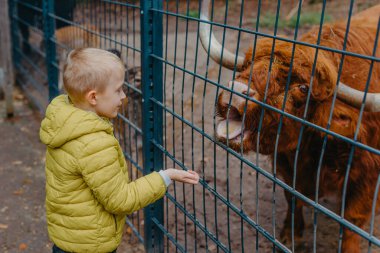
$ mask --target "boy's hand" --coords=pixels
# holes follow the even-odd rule
[[[187,171],[170,168],[171,169],[167,169],[164,171],[172,180],[185,183],[194,184],[198,184],[199,180],[199,174],[194,171]]]

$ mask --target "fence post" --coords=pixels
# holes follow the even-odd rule
[[[12,45],[11,43],[12,49],[13,66],[16,70],[20,62],[20,58],[21,58],[19,50],[20,51],[21,50],[19,42],[20,42],[19,37],[19,30],[18,26],[17,21],[14,17],[19,15],[17,13],[18,11],[17,2],[14,0],[10,0],[8,1],[9,7],[9,15],[10,21],[11,33]]]
[[[59,94],[58,83],[58,70],[56,66],[58,66],[56,59],[56,46],[54,41],[51,40],[54,38],[55,32],[55,18],[51,15],[55,14],[54,9],[54,0],[43,0],[42,5],[43,3],[43,23],[44,39],[46,54],[46,59],[45,57],[46,63],[48,80],[49,94],[49,101],[50,101]]]
[[[161,58],[162,54],[163,33],[162,14],[151,10],[152,8],[157,9],[162,9],[162,1],[148,0],[140,0],[141,10],[141,51],[143,106],[143,143],[144,165],[144,175],[159,170],[163,167],[163,162],[162,153],[155,148],[152,140],[159,144],[162,144],[163,134],[163,110],[151,100],[152,96],[156,100],[162,102],[163,94],[163,85],[162,62],[149,55],[153,54]],[[164,215],[163,214],[163,201],[162,199],[144,209],[144,241],[146,252],[150,252],[160,253],[164,251],[164,241],[162,231],[155,225],[154,221],[163,224]]]
[[[8,4],[8,0],[1,0],[0,2],[2,7],[0,10],[0,89],[3,89],[6,105],[6,113],[8,117],[12,117],[14,112],[13,101],[13,88],[15,79],[14,78],[11,50],[10,24]]]

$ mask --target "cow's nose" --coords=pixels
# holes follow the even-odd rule
[[[256,94],[256,91],[254,91],[250,89],[248,93],[248,90],[242,92],[242,94],[252,97]]]
[[[252,97],[256,94],[256,91],[250,88],[245,84],[235,80],[229,82],[229,87],[230,89],[245,95]]]

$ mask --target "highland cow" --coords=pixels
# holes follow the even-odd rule
[[[287,39],[260,38],[244,57],[236,57],[235,67],[235,56],[220,45],[210,31],[210,24],[201,23],[200,38],[207,52],[211,41],[209,55],[217,62],[228,68],[239,71],[235,79],[227,86],[235,92],[224,90],[219,94],[216,111],[221,118],[216,131],[217,138],[238,152],[254,151],[273,157],[277,151],[277,158],[274,164],[287,185],[294,185],[296,190],[312,200],[335,193],[345,197],[343,218],[361,228],[370,220],[373,202],[379,207],[379,197],[374,201],[375,190],[380,170],[380,155],[361,147],[354,147],[346,138],[352,139],[375,150],[380,150],[380,48],[377,40],[380,4],[352,17],[346,43],[345,42],[347,22],[343,21],[323,25],[319,34],[319,27],[313,28],[302,36],[296,45]],[[350,253],[360,252],[359,244],[360,236],[344,226],[341,252]],[[285,190],[285,195],[288,202],[288,211],[281,234],[282,240],[289,242],[292,232],[292,194]],[[301,236],[305,226],[302,211],[305,202],[296,199],[294,213],[294,235]],[[201,19],[208,20],[209,1],[203,1]],[[369,84],[363,113],[360,119],[361,107],[367,83]],[[291,119],[289,115],[308,120],[312,125]],[[328,129],[335,134],[320,130],[318,127]],[[353,152],[353,160],[349,162],[350,152]],[[283,116],[277,110],[283,110],[287,115]],[[343,65],[340,73],[340,64],[343,59]],[[268,105],[265,109],[260,102]],[[344,50],[348,55],[341,56]],[[341,50],[336,52],[329,49]],[[346,174],[348,179],[345,184]]]

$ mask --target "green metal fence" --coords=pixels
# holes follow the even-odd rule
[[[65,56],[71,48],[89,46],[119,50],[126,65],[125,90],[129,100],[113,124],[128,163],[131,180],[152,171],[170,167],[197,171],[202,177],[196,187],[175,183],[161,200],[127,218],[128,231],[143,244],[148,252],[380,252],[380,236],[379,217],[376,212],[379,205],[380,169],[380,76],[379,21],[380,7],[376,8],[376,1],[206,1],[142,1],[84,0],[79,1],[25,0],[9,0],[12,23],[13,55],[18,76],[17,82],[42,113],[49,100],[61,92],[59,76]]]

